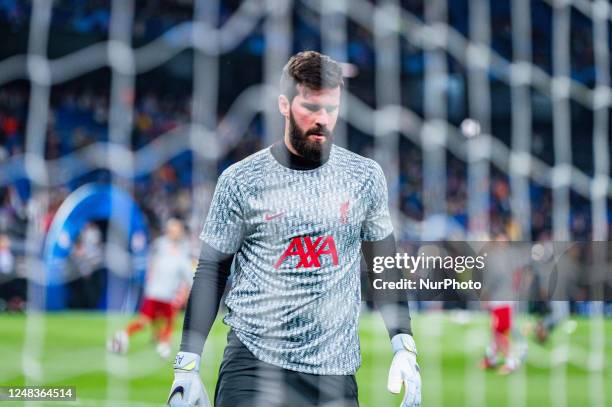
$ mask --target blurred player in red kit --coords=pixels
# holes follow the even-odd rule
[[[189,243],[185,236],[184,226],[180,220],[173,218],[166,223],[165,234],[154,241],[146,278],[144,295],[139,314],[125,329],[117,332],[109,342],[109,351],[116,353],[123,353],[127,351],[130,336],[141,330],[146,326],[161,321],[161,325],[156,333],[158,342],[156,350],[162,358],[167,358],[170,354],[171,348],[170,343],[176,315],[185,303],[193,277]]]
[[[490,298],[485,303],[491,318],[491,339],[486,349],[485,355],[480,366],[485,369],[496,369],[499,374],[510,374],[519,368],[526,357],[527,351],[527,343],[516,325],[515,315],[517,288],[517,273],[528,265],[529,260],[520,255],[521,251],[516,251],[516,247],[512,247],[507,236],[502,233],[495,237],[495,245],[487,253],[490,266],[487,270],[486,296]]]

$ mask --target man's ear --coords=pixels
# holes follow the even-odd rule
[[[290,103],[288,99],[285,95],[279,95],[278,100],[278,105],[280,113],[285,117],[289,117],[290,113]]]

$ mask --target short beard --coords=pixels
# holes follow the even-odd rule
[[[326,128],[312,128],[305,132],[297,126],[297,125],[291,111],[289,116],[290,122],[290,127],[289,132],[290,138],[290,142],[293,147],[300,156],[310,161],[317,162],[322,162],[328,158],[332,144],[332,133]],[[327,137],[323,143],[319,143],[315,141],[309,141],[307,136],[318,133],[322,134]]]

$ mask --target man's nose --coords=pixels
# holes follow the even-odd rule
[[[327,127],[329,123],[329,115],[325,109],[321,109],[316,113],[315,122],[319,127]]]

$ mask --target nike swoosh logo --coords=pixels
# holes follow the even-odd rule
[[[184,388],[181,386],[176,386],[178,387],[174,388],[170,395],[168,399],[168,404],[172,401],[173,397],[177,394],[180,394],[180,399],[181,401],[184,395]]]
[[[284,212],[282,212],[272,215],[265,215],[264,219],[266,220],[264,221],[269,221],[280,217],[284,215]]]

